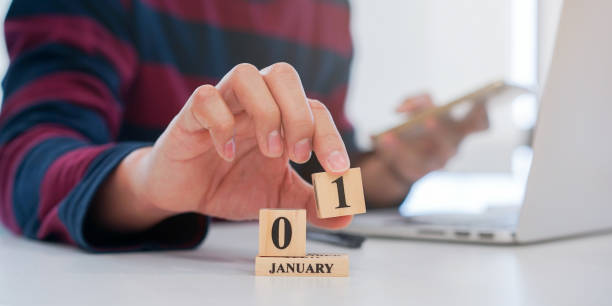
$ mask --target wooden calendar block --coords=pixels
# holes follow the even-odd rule
[[[305,256],[295,257],[264,257],[258,256],[255,260],[255,274],[259,276],[299,276],[322,277],[347,277],[349,274],[349,259],[347,254],[309,254]]]
[[[306,210],[302,209],[261,209],[259,215],[259,256],[306,256],[305,248],[306,242]]]
[[[317,173],[312,174],[312,180],[315,192],[317,214],[319,218],[327,218],[347,215],[351,215],[365,213],[366,209],[360,168],[351,168],[343,176],[337,176],[331,175],[325,172]]]

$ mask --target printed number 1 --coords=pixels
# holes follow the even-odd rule
[[[343,177],[339,177],[339,178],[333,181],[332,183],[335,183],[337,186],[339,201],[339,206],[335,209],[351,207],[346,203],[344,188],[343,179]]]

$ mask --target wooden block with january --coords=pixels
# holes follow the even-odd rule
[[[351,168],[343,176],[335,176],[324,172],[312,174],[312,180],[315,192],[317,214],[319,218],[327,218],[347,215],[351,215],[365,213],[366,209],[360,168]]]
[[[305,248],[306,244],[306,210],[302,209],[261,209],[259,215],[259,256],[305,256],[306,252]]]
[[[261,276],[301,276],[324,277],[345,277],[349,275],[349,259],[347,254],[310,254],[306,256],[296,257],[266,257],[258,256],[255,260],[255,274]]]

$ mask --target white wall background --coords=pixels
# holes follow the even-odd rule
[[[368,146],[369,136],[402,122],[403,117],[394,113],[394,109],[406,96],[423,91],[430,91],[438,103],[443,103],[480,85],[501,78],[531,86],[537,85],[541,70],[546,68],[553,41],[561,0],[463,0],[411,0],[407,1],[387,0],[352,0],[352,28],[356,51],[348,100],[348,114],[356,126],[359,143],[364,147]],[[535,117],[536,104],[533,97],[524,97],[513,105],[496,111],[500,117],[506,116],[504,126],[497,130],[487,143],[476,143],[472,138],[463,145],[462,154],[455,159],[468,166],[501,164],[493,156],[498,156],[506,161],[507,169],[510,158],[498,151],[507,151],[525,140],[514,120],[528,121]]]
[[[509,0],[462,0],[458,1],[444,0],[412,0],[408,1],[386,0],[352,0],[352,26],[356,51],[349,95],[348,115],[355,122],[361,144],[366,144],[370,134],[377,132],[401,122],[402,117],[394,114],[394,109],[406,96],[428,90],[439,102],[446,101],[484,83],[507,76],[509,71],[509,51],[510,27]]]

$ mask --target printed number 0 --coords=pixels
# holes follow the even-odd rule
[[[332,183],[335,183],[337,186],[339,201],[339,206],[335,209],[351,207],[346,203],[344,188],[343,179],[343,177],[339,177],[339,178],[333,181]]]
[[[284,217],[279,217],[273,222],[271,234],[273,243],[277,248],[282,250],[288,247],[291,241],[292,235],[292,228],[290,223],[288,219]],[[279,229],[281,219],[284,224],[284,240],[282,245],[280,245],[280,236]]]

